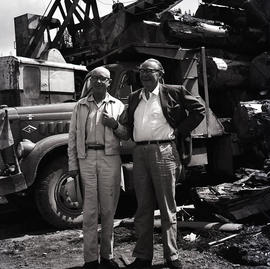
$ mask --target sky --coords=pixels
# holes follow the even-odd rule
[[[54,3],[54,0],[10,0],[6,1],[0,0],[0,34],[0,56],[16,55],[15,48],[14,16],[15,17],[28,13],[32,14],[43,15],[46,9],[50,2]],[[190,10],[193,14],[196,10],[198,5],[199,0],[183,0],[179,6],[183,12]],[[111,6],[114,0],[97,0],[100,15],[105,15],[111,11]],[[126,3],[130,4],[137,1],[127,0],[120,0],[119,2]]]

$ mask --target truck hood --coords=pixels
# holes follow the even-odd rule
[[[8,107],[5,109],[8,111],[8,115],[10,120],[21,119],[30,119],[39,118],[37,119],[49,117],[51,119],[55,118],[52,116],[55,115],[56,119],[60,119],[70,118],[71,114],[76,103],[77,102],[69,102],[65,103],[52,104],[44,105],[28,106],[20,107],[16,107],[12,108]]]

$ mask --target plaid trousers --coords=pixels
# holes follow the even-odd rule
[[[178,153],[174,142],[144,145],[137,145],[134,150],[133,154],[134,168],[134,186],[138,205],[135,217],[135,227],[138,238],[133,254],[135,257],[148,260],[152,260],[153,256],[153,233],[154,211],[157,202],[161,215],[162,238],[164,254],[164,258],[168,260],[175,260],[178,258],[177,237],[177,226],[175,192],[175,188],[176,180],[180,172],[181,166]]]

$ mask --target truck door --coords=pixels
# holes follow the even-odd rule
[[[125,104],[127,104],[127,100],[130,93],[137,90],[142,87],[139,77],[139,73],[135,68],[131,70],[128,70],[122,73],[119,80],[119,85],[116,90],[115,95],[115,97],[119,99]]]

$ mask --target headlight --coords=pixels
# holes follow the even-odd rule
[[[18,158],[26,157],[33,149],[34,148],[36,144],[31,141],[27,139],[23,139],[23,141],[18,144],[17,149],[17,154]]]

